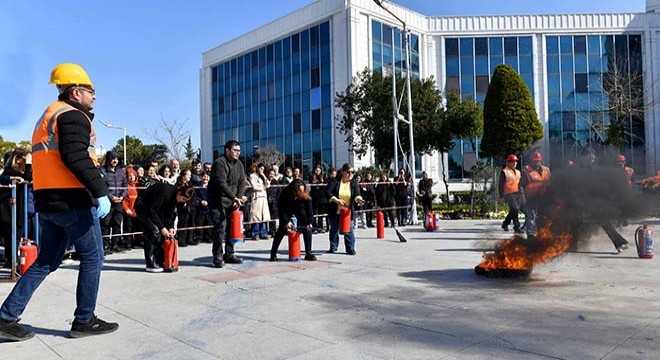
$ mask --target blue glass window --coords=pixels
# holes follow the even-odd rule
[[[547,69],[548,73],[558,73],[559,71],[559,56],[557,55],[548,55],[547,58]]]
[[[455,76],[459,75],[459,57],[457,56],[450,56],[446,58],[447,65],[446,63],[446,72],[447,76]]]
[[[460,62],[461,60],[461,75],[473,75],[474,73],[474,69],[473,58],[469,56],[462,56]]]
[[[591,35],[587,37],[588,48],[588,52],[589,54],[593,54],[600,55],[600,36],[596,35]]]
[[[574,71],[577,72],[587,72],[587,62],[586,55],[578,55],[576,54],[574,58],[575,62],[575,67]]]
[[[575,36],[573,37],[574,49],[574,53],[577,54],[586,54],[586,37],[584,36]]]
[[[487,56],[488,54],[488,39],[486,38],[476,38],[475,41],[475,55],[478,56]]]
[[[489,73],[489,69],[488,58],[485,56],[477,56],[475,60],[475,73],[478,75],[488,75]]]
[[[314,110],[315,109],[320,109],[321,107],[321,90],[318,86],[317,88],[311,89],[310,92],[310,109]]]
[[[460,53],[461,57],[466,56],[472,56],[473,54],[473,39],[471,38],[461,38],[460,41]]]
[[[445,42],[445,52],[446,56],[457,56],[459,55],[458,46],[458,39],[454,38],[450,39],[446,39]]]
[[[505,56],[517,56],[518,54],[518,50],[517,37],[508,37],[504,38],[504,52]]]
[[[529,74],[533,73],[533,64],[532,57],[530,56],[524,55],[526,56],[520,56],[519,60],[520,68],[520,73],[523,74]]]
[[[519,46],[519,54],[522,55],[532,55],[532,38],[530,37],[520,37],[518,38]]]
[[[572,73],[573,71],[573,56],[571,55],[562,55],[561,58],[561,72],[564,73]]]
[[[503,47],[502,43],[503,39],[500,37],[496,37],[494,38],[489,38],[489,52],[491,56],[503,55]]]
[[[572,36],[561,36],[560,39],[560,46],[561,54],[572,54],[573,51]]]

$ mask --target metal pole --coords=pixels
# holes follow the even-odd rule
[[[24,210],[23,217],[23,234],[24,238],[28,238],[28,188],[27,183],[24,183],[23,193],[24,201],[23,212]]]
[[[409,131],[410,153],[410,161],[413,192],[416,195],[416,163],[414,145],[413,118],[412,106],[411,85],[410,51],[409,31],[407,30],[405,22],[403,24],[405,34],[406,66],[406,82],[408,102],[408,113]],[[413,194],[412,199],[413,224],[417,224],[416,202],[416,198]]]
[[[16,280],[17,248],[16,244],[17,234],[17,206],[16,199],[17,195],[16,186],[16,181],[12,179],[11,188],[11,212],[12,220],[11,243],[11,271],[10,280],[15,282]],[[7,249],[5,249],[6,254]],[[5,253],[5,257],[7,256]]]
[[[127,149],[127,137],[126,128],[124,127],[122,127],[123,133],[123,143],[124,161],[124,165],[125,167],[128,166]]]
[[[392,87],[393,113],[393,128],[394,150],[394,162],[395,174],[399,173],[398,172],[398,115],[398,105],[396,87],[395,61],[394,42],[394,32],[393,29],[391,33],[392,43],[392,65],[391,69]]]

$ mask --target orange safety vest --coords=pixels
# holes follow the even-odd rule
[[[546,191],[549,185],[551,175],[548,167],[541,165],[542,170],[542,174],[539,174],[539,172],[531,166],[527,165],[525,169],[529,181],[525,189],[525,195],[530,197],[534,197],[543,195]]]
[[[62,161],[59,150],[59,135],[57,121],[60,115],[69,111],[79,111],[84,115],[90,123],[90,144],[88,149],[89,155],[96,166],[98,166],[98,161],[95,151],[95,145],[96,139],[93,125],[90,118],[82,111],[62,101],[55,101],[47,107],[40,119],[37,122],[33,133],[32,140],[33,180],[34,190],[49,189],[78,188],[86,188]]]
[[[519,185],[521,174],[519,170],[515,169],[512,170],[504,167],[503,171],[505,175],[504,190],[503,188],[504,196],[511,193],[515,193],[519,191]]]

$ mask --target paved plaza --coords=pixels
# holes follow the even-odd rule
[[[392,229],[386,229],[386,238],[378,241],[375,229],[356,230],[356,257],[341,253],[327,254],[327,234],[313,235],[319,262],[286,262],[286,240],[281,250],[279,263],[268,262],[270,241],[248,241],[236,248],[246,263],[219,269],[211,268],[210,243],[180,249],[180,272],[171,274],[146,274],[140,249],[106,258],[97,308],[98,317],[121,324],[117,333],[74,340],[67,338],[75,302],[76,265],[66,266],[50,276],[36,293],[22,319],[34,328],[37,337],[21,343],[0,342],[0,359],[296,359],[459,359],[660,359],[660,269],[658,259],[646,260],[637,258],[634,246],[618,256],[604,234],[600,234],[574,252],[534,269],[530,280],[489,279],[476,276],[473,267],[479,263],[483,251],[508,234],[499,230],[499,221],[479,220],[442,221],[441,230],[430,234],[417,225],[400,229],[409,241],[400,244]],[[4,299],[12,285],[0,283],[0,297]],[[625,237],[631,240],[635,225],[622,229]]]

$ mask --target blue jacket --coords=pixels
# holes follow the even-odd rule
[[[110,188],[108,195],[118,197],[127,197],[127,180],[125,172],[123,168],[117,166],[113,171],[108,167],[102,168],[102,174],[108,187]]]

